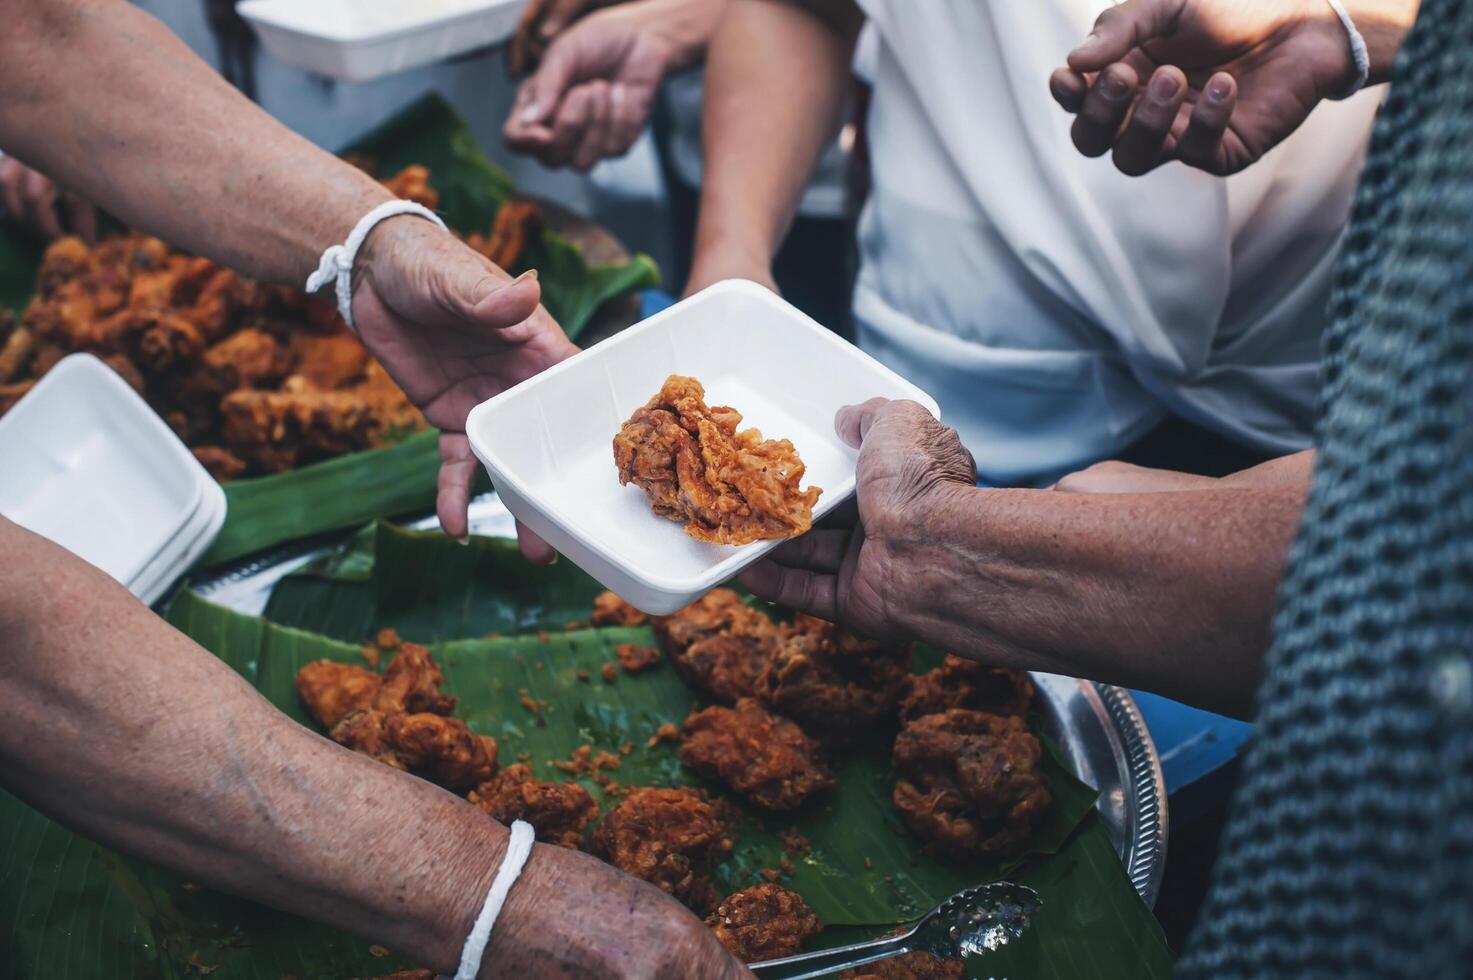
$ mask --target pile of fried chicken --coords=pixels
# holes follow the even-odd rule
[[[680,762],[765,811],[790,813],[833,789],[838,782],[832,765],[857,739],[896,720],[894,802],[907,827],[936,852],[956,859],[1020,854],[1050,803],[1038,742],[1024,724],[1035,693],[1026,672],[984,667],[952,656],[931,673],[913,675],[908,645],[865,640],[824,621],[801,615],[784,623],[727,589],[717,589],[674,615],[650,618],[609,592],[596,597],[591,619],[593,626],[652,626],[674,671],[709,703],[694,709],[677,732]],[[733,954],[750,963],[796,954],[823,926],[800,895],[775,883],[776,877],[722,898],[712,874],[733,852],[741,819],[731,802],[690,787],[600,785],[613,804],[604,814],[590,792],[574,780],[539,780],[525,761],[497,771],[497,743],[453,717],[457,698],[442,693],[443,675],[429,651],[384,630],[364,656],[371,663],[390,655],[384,671],[326,660],[304,665],[295,683],[307,711],[337,743],[456,791],[499,821],[527,820],[541,842],[588,851],[627,873],[656,885],[702,916]],[[854,980],[922,980],[963,977],[962,963],[909,954],[841,974]],[[565,772],[583,772],[579,766],[558,763]]]
[[[0,313],[0,414],[4,413],[62,358],[77,351],[95,354],[145,397],[218,481],[285,471],[311,462],[392,443],[424,427],[426,421],[338,315],[332,302],[289,288],[265,285],[204,259],[174,249],[159,239],[135,233],[105,239],[94,247],[73,236],[58,240],[45,251],[32,300],[18,320]],[[541,233],[542,219],[534,204],[513,200],[502,207],[488,237],[473,233],[466,242],[508,270],[517,267],[528,240]],[[434,209],[439,202],[425,167],[409,166],[383,183],[395,194]]]
[[[693,378],[672,374],[657,393],[625,422],[612,441],[621,486],[633,483],[645,492],[656,515],[684,524],[685,533],[702,542],[731,545],[794,537],[811,528],[813,508],[822,491],[818,488],[799,489],[805,467],[792,443],[786,439],[764,440],[758,429],[737,430],[743,416],[732,407],[706,405],[704,387]]]

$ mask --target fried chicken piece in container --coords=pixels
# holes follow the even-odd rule
[[[777,647],[780,630],[765,614],[747,605],[736,592],[724,588],[715,590],[671,616],[654,618],[653,623],[672,665],[684,682],[693,689],[723,704],[735,704],[740,698],[755,696],[759,679],[768,666]]]
[[[742,415],[731,407],[705,405],[703,386],[693,378],[671,375],[656,395],[626,421],[612,442],[621,485],[632,483],[644,490],[656,515],[682,523],[687,534],[698,540],[717,544],[742,545],[756,541],[789,538],[807,531],[812,525],[812,510],[822,491],[818,488],[799,489],[805,467],[789,440],[764,440],[757,429],[736,430]]]
[[[734,708],[713,706],[692,714],[684,723],[684,738],[678,754],[682,763],[696,771],[719,780],[765,810],[794,810],[815,794],[830,790],[837,781],[823,760],[820,747],[793,722],[773,714],[753,698],[740,699]]]
[[[757,685],[758,697],[777,712],[798,722],[806,731],[832,745],[844,745],[893,712],[910,675],[910,650],[908,645],[865,640],[833,624],[800,613],[791,625],[784,627],[775,652]]]
[[[941,666],[925,674],[909,677],[908,688],[900,703],[900,716],[904,724],[926,715],[938,713],[954,708],[964,708],[1004,716],[1026,716],[1034,695],[1034,687],[1026,671],[987,666],[952,655],[947,655]]]
[[[800,954],[804,942],[822,931],[822,923],[800,895],[774,884],[760,884],[730,895],[704,920],[724,946],[739,960],[750,964]]]
[[[912,952],[855,968],[845,970],[838,974],[838,980],[965,980],[967,975],[965,960],[941,958],[922,952]]]
[[[629,604],[611,591],[604,591],[595,597],[591,620],[594,625],[609,626],[641,626],[650,619],[646,614]]]
[[[297,692],[308,712],[322,728],[331,728],[348,715],[372,706],[383,684],[383,679],[377,674],[362,667],[328,660],[318,660],[304,665],[298,672],[295,679]]]
[[[469,793],[468,800],[498,821],[507,825],[516,820],[524,820],[534,827],[537,840],[572,849],[580,848],[585,828],[597,818],[599,809],[589,793],[576,782],[546,782],[535,779],[527,765],[519,763],[503,769],[496,778],[482,783]]]
[[[713,865],[731,853],[734,845],[727,815],[692,789],[647,787],[635,789],[604,817],[590,838],[593,852],[620,870],[658,886],[702,915],[709,911],[718,897],[706,875]]]
[[[960,858],[1007,857],[1019,854],[1053,801],[1041,768],[1042,747],[1018,717],[1004,717],[961,708],[922,717],[903,728],[896,740],[892,756],[897,776],[892,799],[909,829],[939,853]]]

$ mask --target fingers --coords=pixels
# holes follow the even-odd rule
[[[836,578],[832,575],[825,575],[786,567],[764,558],[751,566],[738,577],[740,584],[759,597],[832,622],[837,620],[836,599]]]
[[[447,535],[463,542],[468,536],[468,506],[473,483],[479,468],[479,463],[472,454],[467,436],[463,433],[442,433],[439,440],[441,465],[438,477],[436,510],[442,528]]]
[[[1100,15],[1091,34],[1068,55],[1068,66],[1075,71],[1082,73],[1098,72],[1123,58],[1133,50],[1152,39],[1170,35],[1174,30],[1186,0],[1128,0],[1108,9]]]
[[[1113,161],[1119,170],[1129,176],[1141,176],[1154,169],[1167,159],[1163,153],[1187,94],[1187,78],[1178,67],[1167,65],[1157,69],[1146,86],[1144,95],[1135,103],[1128,122],[1114,144]]]
[[[523,87],[524,97],[519,91],[519,99],[525,98],[519,113],[521,123],[548,125],[558,111],[569,90],[578,81],[579,63],[579,46],[572,44],[555,44],[547,53],[536,73]]]
[[[564,97],[552,123],[550,140],[539,156],[544,164],[555,167],[566,165],[572,161],[574,151],[593,122],[597,111],[597,86],[605,83],[595,83],[576,87]]]
[[[611,123],[606,157],[618,157],[627,153],[642,133],[649,117],[650,101],[647,97],[636,96],[623,82],[614,82],[610,89],[610,115]]]
[[[1134,69],[1127,65],[1118,63],[1110,65],[1100,73],[1094,84],[1086,94],[1071,129],[1072,140],[1081,153],[1089,157],[1100,157],[1110,150],[1131,106],[1139,86],[1138,77]]]
[[[555,563],[558,558],[556,551],[526,526],[518,521],[515,526],[521,552],[526,560],[533,564],[540,565],[549,565]]]
[[[612,125],[611,114],[611,84],[600,80],[588,84],[588,116],[571,158],[573,169],[585,173],[607,154]]]
[[[877,397],[858,405],[843,406],[836,415],[836,432],[847,445],[857,449],[861,447],[865,436],[876,420],[890,404],[890,400]]]
[[[1083,105],[1084,98],[1089,86],[1088,79],[1084,75],[1066,68],[1059,68],[1050,77],[1050,91],[1056,102],[1069,113],[1077,113]]]
[[[834,574],[839,570],[852,536],[848,529],[814,529],[774,549],[768,556],[771,561],[785,567]]]
[[[1187,164],[1212,173],[1224,174],[1228,168],[1223,144],[1238,97],[1237,81],[1230,73],[1222,72],[1209,79],[1193,111],[1188,124],[1177,145],[1175,156]]]

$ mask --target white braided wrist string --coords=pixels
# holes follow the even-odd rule
[[[509,893],[531,853],[535,837],[534,828],[528,823],[518,819],[511,826],[507,848],[500,866],[487,894],[484,904],[464,944],[459,967],[453,980],[475,980],[494,925]]]
[[[412,201],[396,200],[382,203],[365,214],[354,227],[343,244],[330,246],[323,254],[318,268],[306,281],[306,292],[314,293],[330,283],[335,283],[336,298],[339,313],[350,328],[356,329],[352,314],[352,273],[357,254],[368,235],[379,222],[400,215],[411,215],[426,219],[445,229],[445,224],[434,212]]]
[[[1347,99],[1361,91],[1368,84],[1370,71],[1370,59],[1367,45],[1363,36],[1356,26],[1351,16],[1341,0],[1326,0],[1338,17],[1347,33],[1357,77],[1353,84],[1343,93],[1333,97],[1336,101]]]

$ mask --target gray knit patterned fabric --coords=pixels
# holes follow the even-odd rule
[[[1208,901],[1178,972],[1186,977],[1473,977],[1473,9],[1473,0],[1423,0],[1420,20],[1404,46],[1391,96],[1379,120],[1341,265],[1328,327],[1320,461],[1304,521],[1292,553],[1259,702],[1257,725]]]

